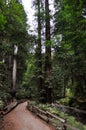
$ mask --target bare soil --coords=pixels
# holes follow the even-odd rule
[[[53,128],[51,127],[46,123],[37,117],[29,111],[28,111],[26,107],[27,103],[26,101],[25,103],[23,103],[19,105],[12,111],[4,117],[4,130],[53,130]]]

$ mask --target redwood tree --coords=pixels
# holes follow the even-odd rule
[[[41,4],[40,0],[37,0],[38,12],[37,17],[38,29],[37,27],[38,32],[37,45],[37,49],[36,53],[37,57],[37,69],[38,67],[37,72],[37,83],[38,87],[39,99],[41,95],[42,85],[42,60],[41,47],[41,9],[40,11]]]
[[[51,101],[52,103],[52,88],[50,79],[51,73],[51,41],[50,26],[50,21],[49,6],[49,0],[45,0],[45,41],[46,39],[45,46],[45,82],[46,96],[46,101],[50,103]]]

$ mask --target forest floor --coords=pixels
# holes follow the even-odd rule
[[[53,128],[43,121],[37,117],[29,111],[27,110],[26,105],[27,107],[27,102],[20,104],[16,107],[16,108],[6,115],[4,117],[4,126],[3,130],[53,130]]]

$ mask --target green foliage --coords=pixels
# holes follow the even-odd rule
[[[19,88],[17,91],[16,96],[17,99],[23,99],[31,97],[30,96],[30,92],[28,91],[23,88]]]
[[[70,98],[68,97],[64,98],[59,100],[61,101],[58,101],[62,104],[68,105],[70,100]]]
[[[70,98],[74,97],[77,101],[79,98],[83,100],[83,102],[86,98],[86,25],[86,20],[85,16],[86,10],[86,4],[85,0],[78,0],[69,2],[68,0],[61,0],[55,1],[55,10],[54,21],[55,23],[54,30],[51,29],[53,33],[53,35],[48,37],[49,38],[45,40],[47,41],[42,41],[42,45],[44,42],[48,52],[45,56],[48,57],[46,61],[48,70],[51,69],[51,62],[52,64],[52,71],[50,71],[49,77],[45,78],[44,79],[45,72],[44,72],[46,67],[45,64],[44,55],[43,56],[41,54],[41,41],[39,42],[41,39],[41,34],[43,33],[42,37],[44,37],[44,28],[45,24],[44,23],[47,18],[51,18],[50,17],[49,13],[48,16],[44,8],[44,4],[43,1],[40,1],[40,7],[38,7],[38,0],[35,1],[35,5],[37,14],[37,17],[41,19],[40,20],[41,28],[40,26],[37,28],[38,32],[40,28],[40,33],[36,36],[32,36],[28,37],[27,31],[26,16],[23,6],[14,0],[12,0],[7,3],[6,4],[6,0],[0,0],[0,88],[1,92],[4,88],[6,90],[2,92],[5,93],[5,94],[3,100],[7,100],[7,97],[9,97],[8,93],[6,96],[6,91],[9,93],[8,91],[12,86],[12,69],[13,51],[13,47],[16,43],[18,45],[19,49],[17,57],[18,64],[17,65],[17,79],[18,91],[17,96],[23,98],[27,96],[38,97],[37,92],[38,80],[43,82],[40,87],[40,93],[44,94],[45,92],[44,83],[47,84],[48,88],[52,88],[53,93],[52,95],[53,99],[57,100],[57,99],[62,97],[69,96],[68,97],[61,100],[62,103],[68,104]],[[54,50],[52,53],[52,58],[49,57],[48,58],[51,47],[52,46]],[[29,49],[31,53],[34,53],[28,55],[28,51]],[[36,41],[36,47],[37,45],[36,51],[34,46]],[[3,59],[5,59],[5,63],[1,63]],[[49,37],[54,37],[52,41]],[[44,98],[44,95],[39,98],[41,99]],[[78,106],[76,102],[75,102],[74,106]],[[10,55],[11,57],[11,63],[10,60]],[[45,13],[46,13],[46,19],[45,17]],[[36,52],[36,56],[35,57],[35,52]],[[2,98],[2,93],[1,96]],[[78,103],[80,106],[79,102]]]
[[[52,42],[49,40],[48,42],[48,39],[45,43],[45,46],[48,46],[46,47],[51,46]]]
[[[21,42],[21,39],[19,38],[22,38],[22,35],[24,39],[24,33],[26,33],[26,15],[23,8],[21,4],[17,3],[16,2],[12,0],[9,4],[8,8],[7,6],[7,11],[5,12],[6,14],[7,22],[6,26],[7,34],[9,37],[10,38],[12,38],[9,40],[13,40],[14,43],[16,40],[17,44]],[[8,33],[9,31],[9,35]]]
[[[70,116],[69,116],[67,120],[68,122],[68,124],[72,125],[72,126],[80,129],[81,130],[85,130],[86,125],[85,127],[85,125],[82,125],[82,123],[76,121],[74,117]]]
[[[60,116],[58,117],[62,117],[62,118],[67,120],[67,124],[71,125],[73,127],[77,128],[81,130],[85,130],[86,126],[86,125],[84,125],[81,123],[77,121],[76,120],[73,116],[70,116],[63,112],[60,112],[62,111],[54,107],[52,107],[48,104],[36,104],[35,102],[35,106],[36,105],[41,109],[45,111],[48,111],[55,115]],[[34,104],[33,103],[33,105],[34,105]]]
[[[3,31],[5,28],[5,26],[7,22],[6,18],[3,11],[4,10],[6,6],[5,5],[5,0],[1,0],[0,3],[0,34],[2,30]]]
[[[34,76],[35,66],[34,65],[35,61],[33,60],[35,60],[33,55],[31,56],[32,55],[28,56],[31,58],[29,60],[28,58],[27,65],[27,71],[25,72],[23,85],[27,86],[30,84],[31,80],[33,80]],[[25,84],[26,84],[27,85],[25,85]]]
[[[26,68],[25,69],[26,65],[27,53],[28,49],[26,43],[27,45],[28,37],[28,36],[26,28],[27,27],[26,20],[26,15],[22,5],[14,0],[12,0],[7,3],[7,1],[5,0],[0,0],[0,91],[3,92],[0,95],[1,98],[5,103],[11,98],[9,93],[11,88],[12,88],[12,71],[13,53],[14,45],[17,44],[19,49],[18,51],[17,60],[18,61],[17,68],[17,77],[18,75],[17,81],[17,85],[21,84],[23,74]],[[4,59],[5,62],[3,64],[1,61]]]
[[[86,126],[86,125],[84,125],[76,120],[75,117],[71,116],[70,116],[67,114],[63,112],[61,112],[61,110],[57,108],[52,106],[49,104],[40,104],[36,102],[32,101],[28,103],[32,105],[34,106],[34,105],[45,111],[49,111],[51,113],[60,117],[64,119],[66,119],[67,123],[67,124],[71,125],[71,126],[79,129],[80,130],[85,130]]]
[[[33,54],[29,54],[28,60],[26,61],[27,67],[25,72],[24,75],[22,85],[22,87],[26,90],[24,91],[28,91],[28,97],[32,98],[36,97],[37,91],[37,84],[35,79],[36,79],[35,73],[36,73],[35,59],[35,55]]]
[[[62,72],[63,74],[63,78],[62,77],[59,79],[64,79],[61,81],[61,84],[63,80],[65,81],[65,76],[66,78],[66,82],[63,83],[65,86],[66,87],[70,88],[72,94],[71,95],[76,97],[84,97],[84,99],[86,94],[85,87],[86,89],[86,84],[85,79],[86,81],[85,74],[86,76],[85,72],[86,68],[85,64],[86,60],[85,57],[86,49],[85,42],[86,38],[84,34],[85,34],[85,30],[86,18],[82,16],[82,11],[85,5],[84,1],[80,0],[72,1],[70,2],[66,0],[61,0],[63,1],[57,1],[55,6],[56,10],[59,4],[60,8],[59,9],[55,14],[55,34],[56,36],[61,34],[62,36],[61,47],[59,48],[55,46],[55,55],[54,64],[56,70],[57,66],[59,68],[57,72],[54,73],[56,75],[55,73],[58,75],[59,70],[61,70],[60,74],[62,75]],[[56,61],[55,59],[57,59],[57,63]],[[62,85],[61,88],[63,88]],[[56,67],[55,65],[56,63]],[[59,75],[58,77],[60,77]],[[66,89],[65,90],[66,92]]]
[[[2,14],[0,14],[0,31],[3,30],[4,30],[6,23],[7,22],[5,16]],[[0,13],[1,13],[1,12],[0,11]]]

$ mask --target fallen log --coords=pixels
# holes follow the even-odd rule
[[[63,126],[61,122],[56,120],[52,118],[53,119],[49,118],[48,117],[49,121],[49,124],[51,124],[56,128],[58,128],[62,130]]]
[[[72,107],[67,106],[60,104],[56,103],[55,106],[59,108],[64,108],[75,111],[76,112],[83,114],[86,114],[86,111],[82,110]]]
[[[72,126],[68,124],[67,125],[66,119],[64,119],[51,113],[47,111],[44,111],[37,107],[38,106],[34,106],[30,104],[29,105],[29,109],[30,107],[29,111],[30,110],[43,120],[47,122],[48,123],[53,124],[51,125],[55,126],[56,130],[68,130],[66,129],[73,130],[79,130],[79,129]]]
[[[67,122],[66,121],[66,120],[54,115],[55,114],[51,114],[51,113],[47,111],[48,112],[46,112],[48,116],[52,116],[51,117],[56,119],[63,123]]]
[[[44,121],[49,122],[49,120],[47,116],[42,115],[38,113],[37,112],[37,116],[44,120]]]
[[[2,112],[1,114],[4,115],[8,114],[8,113],[14,109],[18,104],[17,100],[16,102],[13,102],[5,107]]]
[[[35,106],[33,106],[34,111],[35,110],[35,108],[38,113],[46,115],[46,112]]]

